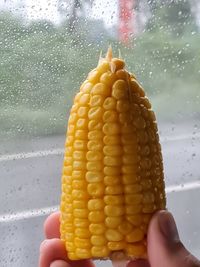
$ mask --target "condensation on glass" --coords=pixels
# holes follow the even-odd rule
[[[145,89],[156,113],[163,152],[168,201],[168,208],[175,214],[182,239],[195,255],[200,256],[198,249],[200,237],[198,207],[193,204],[199,202],[200,180],[199,162],[200,158],[200,93],[199,89],[200,79],[200,3],[196,0],[149,0],[84,0],[45,0],[5,0],[0,2],[0,139],[0,232],[3,241],[0,246],[0,266],[35,266],[37,262],[39,244],[43,238],[42,224],[46,215],[56,210],[60,199],[60,182],[65,134],[68,116],[73,97],[89,71],[96,66],[100,53],[105,53],[110,43],[116,56],[121,55],[126,61],[128,70],[135,73]]]

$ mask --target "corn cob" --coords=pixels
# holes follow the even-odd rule
[[[60,228],[61,238],[65,243],[69,259],[74,260],[91,258],[96,259],[107,259],[121,258],[125,259],[146,257],[146,239],[148,224],[154,212],[165,208],[166,202],[164,189],[163,164],[155,115],[151,109],[151,105],[143,89],[134,75],[125,70],[125,62],[121,59],[112,57],[112,51],[109,47],[106,57],[100,59],[97,67],[90,72],[86,80],[80,87],[80,92],[76,94],[69,118],[65,148],[64,164],[62,174],[61,219],[61,224]]]

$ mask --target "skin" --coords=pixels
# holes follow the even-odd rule
[[[200,263],[184,246],[180,240],[176,225],[173,216],[167,211],[158,211],[153,217],[150,223],[148,231],[147,249],[148,253],[148,261],[142,260],[132,261],[128,262],[127,267],[200,267]],[[90,260],[71,261],[67,258],[67,254],[63,243],[60,239],[59,226],[59,219],[61,213],[57,212],[50,215],[46,220],[44,224],[44,231],[46,239],[42,243],[40,247],[39,267],[95,267],[94,263]]]

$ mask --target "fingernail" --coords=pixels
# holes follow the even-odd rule
[[[53,262],[50,264],[50,267],[69,267],[70,265],[65,261],[61,260],[57,260]]]
[[[170,242],[178,242],[180,240],[176,224],[174,219],[171,213],[167,211],[163,211],[159,213],[158,220],[159,225],[161,233],[162,233],[165,238],[166,239]]]

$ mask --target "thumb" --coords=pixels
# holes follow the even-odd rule
[[[153,217],[150,223],[148,233],[148,256],[151,267],[182,267],[180,266],[189,267],[200,267],[200,262],[192,255],[186,249],[180,240],[177,228],[172,214],[166,211],[158,211]]]

